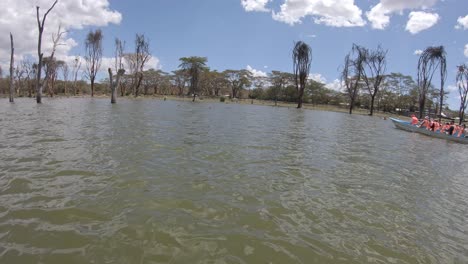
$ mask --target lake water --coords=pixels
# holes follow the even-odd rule
[[[39,106],[31,99],[17,99],[14,105],[1,98],[0,103],[0,263],[321,263],[468,263],[468,146],[395,129],[389,120],[348,114],[250,105],[149,100],[120,100],[113,106],[108,99],[47,99]]]

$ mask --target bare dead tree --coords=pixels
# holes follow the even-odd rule
[[[13,36],[11,32],[10,33],[11,50],[10,67],[10,78],[9,97],[9,102],[12,103],[14,102],[14,94],[15,90],[14,85],[14,76],[13,71],[14,73],[14,45]]]
[[[116,103],[117,93],[117,87],[119,84],[121,76],[125,73],[125,70],[123,69],[119,69],[116,76],[116,80],[114,82],[113,79],[112,69],[108,68],[109,77],[109,81],[111,93],[111,103],[114,104]]]
[[[298,104],[297,108],[302,108],[304,91],[309,73],[312,60],[312,50],[309,45],[301,41],[294,44],[292,59],[293,57],[293,71],[295,79],[296,89],[298,93]]]
[[[362,76],[362,65],[365,58],[365,50],[360,46],[353,44],[351,52],[345,56],[345,62],[341,74],[341,81],[345,86],[346,92],[350,100],[349,110],[349,114],[352,114],[355,102],[359,91],[359,87]]]
[[[136,70],[134,74],[135,86],[134,91],[135,89],[135,96],[136,98],[139,94],[139,90],[142,80],[144,76],[143,73],[144,67],[149,59],[150,57],[149,45],[149,41],[145,38],[144,34],[136,34],[135,43],[135,68]]]
[[[23,91],[24,85],[26,83],[27,75],[26,78],[24,77],[26,72],[23,66],[22,62],[20,62],[20,63],[15,66],[17,67],[14,67],[14,79],[16,80],[15,87],[15,93],[17,96],[21,96]]]
[[[78,71],[79,73],[81,66],[81,60],[79,56],[76,56],[74,61],[72,69],[73,81],[73,95],[75,95],[76,96],[79,92],[77,88]]]
[[[117,74],[120,69],[124,69],[124,65],[123,61],[124,59],[125,41],[122,42],[120,39],[116,38],[115,41],[115,72],[116,70]],[[125,91],[123,84],[122,86],[120,80],[118,85],[120,88],[121,92],[121,96],[124,96],[125,92]]]
[[[85,41],[85,47],[86,53],[85,57],[86,63],[86,77],[90,80],[91,84],[91,97],[95,96],[94,95],[94,87],[96,76],[100,68],[102,59],[102,55],[103,51],[102,46],[103,35],[101,30],[97,29],[95,32],[91,31],[89,32]]]
[[[40,20],[39,15],[39,11],[40,7],[36,5],[36,14],[39,33],[38,40],[38,61],[36,73],[37,73],[36,84],[36,99],[37,103],[41,103],[42,101],[42,84],[41,80],[42,66],[43,54],[41,50],[42,42],[42,36],[44,29],[46,18],[47,16],[54,7],[57,4],[58,0],[55,0],[53,4],[47,11],[43,16],[42,20]]]
[[[124,57],[125,41],[122,42],[120,39],[116,38],[115,41],[115,68],[114,68],[117,73],[119,69],[124,69],[124,65],[123,61]]]
[[[446,70],[446,54],[445,50],[443,46],[438,46],[436,47],[429,47],[424,50],[419,59],[418,64],[418,78],[419,104],[419,118],[423,117],[425,105],[427,97],[428,92],[432,82],[432,78],[437,68],[439,68],[441,81],[440,93],[439,122],[440,120],[441,112],[443,107],[444,85],[446,78],[447,71]]]
[[[368,92],[371,98],[370,111],[369,115],[372,116],[373,114],[375,97],[379,91],[381,85],[385,76],[386,68],[386,55],[388,51],[382,49],[380,44],[375,51],[370,51],[366,49],[361,47],[364,55],[365,53],[365,58],[361,66],[363,67],[362,72],[362,78],[366,86]]]
[[[62,76],[64,84],[64,92],[68,97],[69,93],[68,91],[68,87],[69,71],[70,73],[68,63],[64,62],[61,68]]]
[[[465,64],[458,66],[458,69],[456,77],[456,82],[458,87],[460,98],[459,117],[460,119],[459,124],[461,125],[465,118],[465,112],[468,106],[468,102],[467,98],[468,94],[468,66]]]

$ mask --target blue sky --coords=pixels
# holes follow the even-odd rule
[[[447,84],[453,87],[457,65],[468,61],[468,52],[465,47],[468,43],[468,1],[462,0],[291,0],[163,0],[156,1],[146,0],[127,1],[119,0],[94,0],[104,5],[93,9],[104,9],[114,13],[114,19],[104,20],[100,22],[92,21],[79,26],[69,26],[67,38],[75,42],[64,52],[68,56],[83,54],[83,38],[90,29],[101,28],[104,34],[104,56],[112,58],[114,49],[114,39],[117,37],[127,42],[127,51],[132,51],[135,34],[142,33],[149,38],[152,55],[159,60],[158,67],[165,71],[175,70],[178,66],[180,57],[189,56],[203,56],[208,58],[208,67],[218,70],[246,68],[248,65],[259,71],[268,72],[272,70],[292,71],[291,51],[294,41],[302,40],[308,43],[313,49],[312,73],[327,83],[331,83],[339,78],[338,70],[353,42],[369,48],[374,48],[380,45],[389,51],[387,57],[388,63],[387,72],[400,72],[415,77],[418,57],[414,52],[433,45],[444,45],[447,51],[448,71]],[[406,30],[411,12],[421,17],[414,27],[412,33]],[[458,107],[457,91],[453,90],[450,95],[449,103],[452,109]],[[53,1],[36,0],[44,9]],[[366,13],[374,8],[377,15],[371,18]],[[50,13],[51,21],[59,14]],[[96,13],[97,17],[104,17],[108,14]],[[467,18],[458,23],[457,18]],[[115,18],[116,14],[121,14],[120,19]],[[384,22],[386,17],[390,19],[388,23]]]

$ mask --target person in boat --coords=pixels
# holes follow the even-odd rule
[[[433,120],[431,125],[431,129],[430,130],[434,132],[436,132],[440,129],[440,125],[438,121],[437,120]]]
[[[453,135],[454,131],[456,127],[455,126],[454,121],[452,121],[451,120],[450,125],[447,131],[449,135]]]
[[[422,122],[418,125],[418,127],[428,129],[429,131],[430,127],[430,123],[429,118],[427,115]]]
[[[466,124],[461,125],[463,126],[459,126],[458,134],[457,137],[466,137]]]
[[[419,120],[413,113],[411,116],[411,125],[418,125],[419,121]]]

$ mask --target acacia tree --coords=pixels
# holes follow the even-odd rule
[[[380,45],[373,51],[369,51],[365,48],[361,48],[365,57],[361,66],[364,68],[361,70],[362,74],[362,78],[365,84],[371,99],[370,110],[369,116],[373,115],[375,97],[379,91],[380,87],[385,76],[386,66],[386,55],[388,51],[382,49]]]
[[[419,118],[423,117],[425,105],[429,89],[431,85],[432,78],[437,68],[439,68],[440,72],[441,85],[440,90],[440,99],[439,120],[440,122],[441,112],[443,107],[444,89],[444,84],[446,77],[447,72],[446,69],[446,54],[444,46],[438,46],[434,47],[429,47],[424,50],[419,59],[418,64],[418,77],[419,105]]]
[[[232,98],[238,98],[240,94],[241,91],[246,87],[251,85],[252,73],[249,71],[244,69],[242,70],[227,70],[223,72],[225,76],[226,79],[231,87],[232,94]]]
[[[309,45],[301,41],[295,43],[293,50],[293,56],[292,54],[293,62],[293,70],[297,93],[298,91],[298,104],[297,108],[301,108],[303,103],[303,99],[304,91],[309,73],[310,68],[312,60],[312,50]]]
[[[183,57],[179,59],[181,63],[178,67],[184,70],[188,73],[190,80],[190,85],[188,95],[192,94],[193,98],[192,102],[194,102],[196,97],[199,92],[199,87],[198,89],[200,75],[203,70],[206,69],[207,58],[205,57],[201,57],[194,56],[190,57]]]
[[[345,62],[341,74],[341,81],[345,86],[346,92],[350,100],[349,107],[349,114],[351,114],[358,94],[360,82],[362,77],[362,65],[365,59],[365,49],[359,45],[353,44],[352,50],[345,57]]]
[[[91,85],[91,97],[95,96],[94,95],[94,89],[95,79],[101,65],[103,51],[102,46],[103,35],[101,30],[97,29],[96,31],[90,31],[87,36],[85,42],[85,52],[86,70],[85,72],[87,77],[90,81]]]
[[[413,112],[414,106],[413,102],[417,102],[417,98],[411,97],[411,91],[417,86],[411,76],[400,74],[402,73],[391,73],[386,76],[384,82],[386,87],[388,91],[395,95],[395,102],[392,106],[395,108],[402,109],[402,107],[407,107],[411,109],[409,110]]]
[[[287,85],[292,84],[294,77],[291,73],[288,73],[279,71],[275,71],[273,70],[270,75],[270,82],[272,85],[270,89],[271,89],[272,94],[275,104],[275,106],[277,106],[277,102],[279,99],[279,97]]]
[[[467,94],[468,96],[468,66],[465,64],[458,66],[458,69],[456,77],[456,82],[458,87],[461,103],[460,101],[459,116],[460,120],[459,122],[460,126],[464,120],[465,112],[468,105]]]
[[[36,74],[37,72],[36,83],[36,99],[37,103],[41,103],[42,101],[42,87],[41,76],[42,70],[43,54],[41,50],[42,42],[42,36],[44,29],[46,18],[49,13],[54,7],[57,4],[58,0],[55,0],[53,4],[47,11],[43,16],[42,20],[40,20],[39,15],[39,11],[40,7],[36,5],[36,15],[38,27],[39,34],[38,39],[38,60]]]

